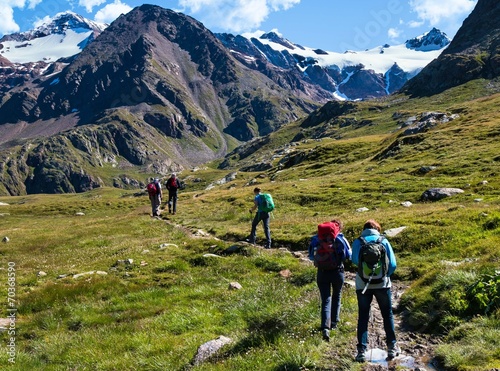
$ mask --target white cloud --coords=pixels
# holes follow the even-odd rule
[[[409,27],[412,28],[417,28],[423,26],[424,22],[422,21],[410,21],[408,24]]]
[[[20,28],[18,24],[14,21],[13,13],[13,9],[12,7],[7,5],[8,4],[0,4],[0,17],[2,20],[2,22],[0,22],[0,34],[5,34],[9,33],[18,32]]]
[[[430,26],[435,26],[444,21],[452,23],[455,23],[457,18],[461,18],[472,11],[478,0],[441,0],[437,1],[433,0],[410,0],[409,4],[412,9],[417,15],[418,19],[423,22],[428,22]]]
[[[186,8],[188,13],[205,24],[209,28],[219,28],[228,31],[238,33],[252,30],[258,28],[271,12],[286,10],[301,2],[301,0],[179,0],[179,5],[183,8],[181,11],[186,12]]]
[[[40,19],[37,19],[33,24],[34,27],[36,28],[44,24],[49,23],[51,22],[53,17],[47,16],[44,17]]]
[[[28,7],[30,9],[34,9],[38,4],[42,2],[42,0],[29,0]]]
[[[402,34],[402,30],[394,28],[390,28],[387,33],[388,33],[388,37],[392,40],[396,39]]]
[[[3,0],[0,4],[0,19],[2,20],[0,23],[0,35],[5,34],[19,32],[20,28],[14,19],[14,7],[23,8],[25,5],[25,0]]]
[[[123,3],[119,0],[115,0],[114,2],[105,6],[97,12],[94,18],[95,21],[101,23],[108,23],[108,24],[112,22],[122,14],[125,14],[132,10],[132,7],[128,6],[129,5]]]
[[[92,12],[93,7],[98,6],[104,3],[107,0],[79,0],[79,1],[78,5],[81,6],[85,7],[86,11],[90,13]]]

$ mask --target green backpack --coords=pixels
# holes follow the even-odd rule
[[[268,212],[272,212],[275,208],[275,206],[271,195],[267,193],[263,193],[265,194],[260,194],[259,199],[259,210],[261,211]]]

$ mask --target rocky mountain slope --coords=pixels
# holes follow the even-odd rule
[[[232,167],[234,162],[260,150],[269,140],[269,135],[285,125],[312,114],[304,120],[297,121],[300,129],[290,140],[336,135],[332,127],[349,128],[369,127],[374,124],[371,120],[356,120],[356,103],[331,101],[319,110],[319,103],[332,95],[331,89],[318,87],[311,79],[304,81],[302,70],[295,68],[284,74],[278,64],[269,62],[266,58],[249,62],[230,52],[221,40],[192,18],[155,6],[143,5],[116,20],[77,56],[66,61],[59,72],[52,70],[14,86],[2,95],[0,101],[0,144],[4,149],[0,154],[0,194],[80,192],[105,185],[119,187],[142,187],[147,176],[181,170],[227,156],[221,167]],[[490,40],[494,46],[499,25],[494,28],[483,27],[475,40]],[[407,43],[412,48],[427,47],[438,39],[428,39]],[[266,161],[245,165],[248,170],[261,170],[268,166]],[[480,0],[477,8],[489,12],[489,0]],[[459,34],[468,34],[467,28],[478,26],[465,22]],[[301,159],[291,156],[285,166],[292,166]],[[311,65],[307,77],[322,66]],[[406,91],[414,95],[418,90],[408,87]],[[433,79],[442,79],[438,69]],[[267,35],[276,42],[275,35]],[[378,110],[375,103],[370,109]],[[249,143],[238,148],[243,141]],[[10,61],[0,60],[5,65]]]
[[[406,84],[403,89],[407,93],[413,96],[429,96],[478,78],[492,79],[500,76],[500,2],[493,0],[479,0],[474,10],[465,21],[448,47],[439,57],[424,68],[420,74]]]
[[[280,79],[273,66],[269,66],[269,77],[246,67],[232,57],[216,37],[200,23],[190,17],[157,6],[143,5],[116,20],[58,73],[43,74],[36,79],[16,86],[4,93],[0,102],[0,135],[4,147],[11,150],[2,154],[2,183],[8,193],[77,191],[92,188],[101,184],[110,184],[110,180],[87,180],[98,178],[87,173],[95,160],[104,167],[119,168],[137,166],[139,171],[161,174],[206,162],[222,156],[241,141],[269,133],[282,125],[305,115],[318,106],[322,92],[297,79]],[[71,130],[46,140],[28,141],[21,139]],[[22,144],[14,153],[24,153],[13,162],[12,145]],[[113,178],[112,183],[126,184]],[[81,138],[76,144],[73,137]]]
[[[331,93],[332,99],[347,100],[367,99],[386,96],[400,89],[404,84],[444,50],[451,40],[445,34],[435,28],[424,35],[409,40],[401,45],[391,46],[387,44],[370,50],[360,51],[347,51],[343,53],[328,52],[321,49],[311,49],[294,43],[273,32],[266,33],[258,38],[253,37],[247,38],[239,35],[235,36],[230,34],[217,34],[217,36],[239,61],[251,68],[265,72],[266,61],[282,69],[284,75],[300,70],[302,78]]]

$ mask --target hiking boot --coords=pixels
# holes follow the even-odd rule
[[[330,329],[333,330],[338,328],[338,323],[336,322],[332,322],[331,325]]]
[[[255,240],[251,238],[246,238],[244,241],[248,243],[255,244]]]
[[[397,344],[395,344],[388,347],[388,355],[387,360],[390,360],[398,356],[401,352],[401,350]]]
[[[328,342],[330,341],[330,331],[328,329],[324,329],[322,330],[322,334],[323,340],[324,340]]]
[[[366,361],[366,354],[364,350],[358,350],[358,352],[355,358],[355,361],[358,362],[362,363]]]

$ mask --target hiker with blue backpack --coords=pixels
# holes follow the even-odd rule
[[[353,241],[352,263],[358,266],[355,283],[358,305],[357,344],[357,355],[355,359],[358,362],[365,362],[368,345],[368,326],[370,315],[370,308],[373,297],[376,298],[383,320],[388,354],[387,361],[399,356],[400,350],[396,338],[392,308],[391,277],[396,268],[396,258],[390,242],[380,233],[381,227],[377,221],[368,219],[365,223],[360,237]]]
[[[253,219],[251,231],[250,236],[245,240],[250,243],[255,244],[256,240],[256,230],[258,225],[262,220],[264,232],[266,239],[266,243],[264,247],[267,249],[271,248],[270,216],[270,214],[274,209],[274,203],[272,197],[269,193],[262,193],[260,188],[256,187],[254,190],[254,204],[250,211],[251,214],[256,212]]]
[[[318,233],[311,238],[308,251],[310,260],[312,260],[317,268],[317,275],[316,279],[321,299],[321,326],[322,336],[325,341],[330,341],[330,331],[336,329],[340,320],[341,298],[342,289],[344,282],[344,263],[346,259],[351,259],[351,249],[348,241],[341,232],[343,228],[343,223],[338,219],[333,219],[332,221],[318,224]]]

